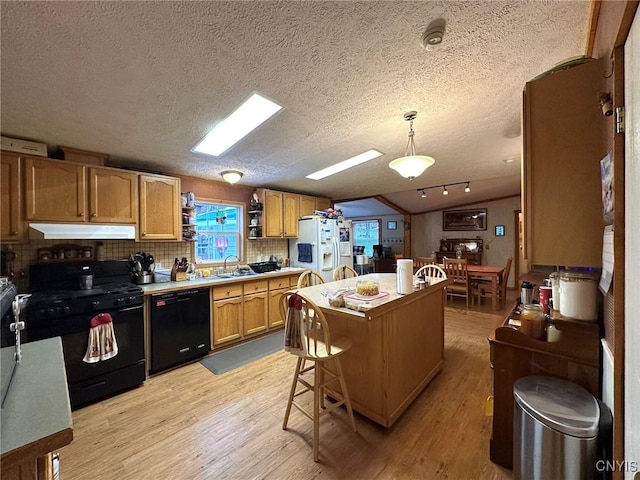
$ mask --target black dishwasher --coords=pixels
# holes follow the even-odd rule
[[[208,354],[210,347],[210,288],[184,290],[168,293],[151,295],[150,338],[151,342],[150,365],[149,372],[153,374],[190,361]]]

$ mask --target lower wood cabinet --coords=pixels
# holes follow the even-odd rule
[[[243,334],[246,336],[266,331],[268,327],[267,317],[268,293],[268,280],[261,280],[257,281],[244,283],[244,304],[243,311],[244,317]]]
[[[213,288],[212,293],[212,337],[211,341],[213,346],[240,339],[243,333],[243,309],[242,284],[234,284]]]
[[[291,287],[295,287],[297,283],[298,275],[285,277],[280,277],[269,280],[269,294],[268,317],[268,325],[270,329],[279,327],[284,325],[285,319],[283,313],[280,309],[280,302],[282,297]]]

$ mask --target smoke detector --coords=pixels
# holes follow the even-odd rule
[[[438,49],[442,44],[445,31],[445,21],[442,19],[437,19],[432,22],[423,33],[421,43],[423,47],[428,51],[432,51]]]

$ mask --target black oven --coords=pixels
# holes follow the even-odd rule
[[[143,383],[145,377],[143,290],[133,283],[121,283],[129,278],[128,266],[123,262],[88,262],[83,269],[76,265],[69,266],[64,275],[74,277],[70,285],[77,284],[77,277],[82,274],[94,274],[94,288],[86,290],[48,289],[33,293],[26,307],[26,339],[31,341],[61,336],[71,404],[73,410]],[[107,314],[111,317],[114,337],[117,343],[118,353],[110,358],[90,363],[84,361],[90,338],[90,330],[93,318],[100,318]],[[55,279],[57,269],[41,269],[32,267],[31,275],[37,274],[41,278]],[[100,263],[99,268],[90,269],[93,263]],[[57,282],[50,282],[47,286],[54,287]],[[113,269],[107,267],[107,263],[113,263]],[[45,265],[50,268],[59,265]]]

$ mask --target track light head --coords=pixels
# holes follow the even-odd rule
[[[467,182],[466,186],[464,190],[465,193],[469,193],[470,191],[470,182]]]
[[[445,196],[449,194],[449,193],[446,186],[443,186],[443,191],[442,195],[446,195]]]

